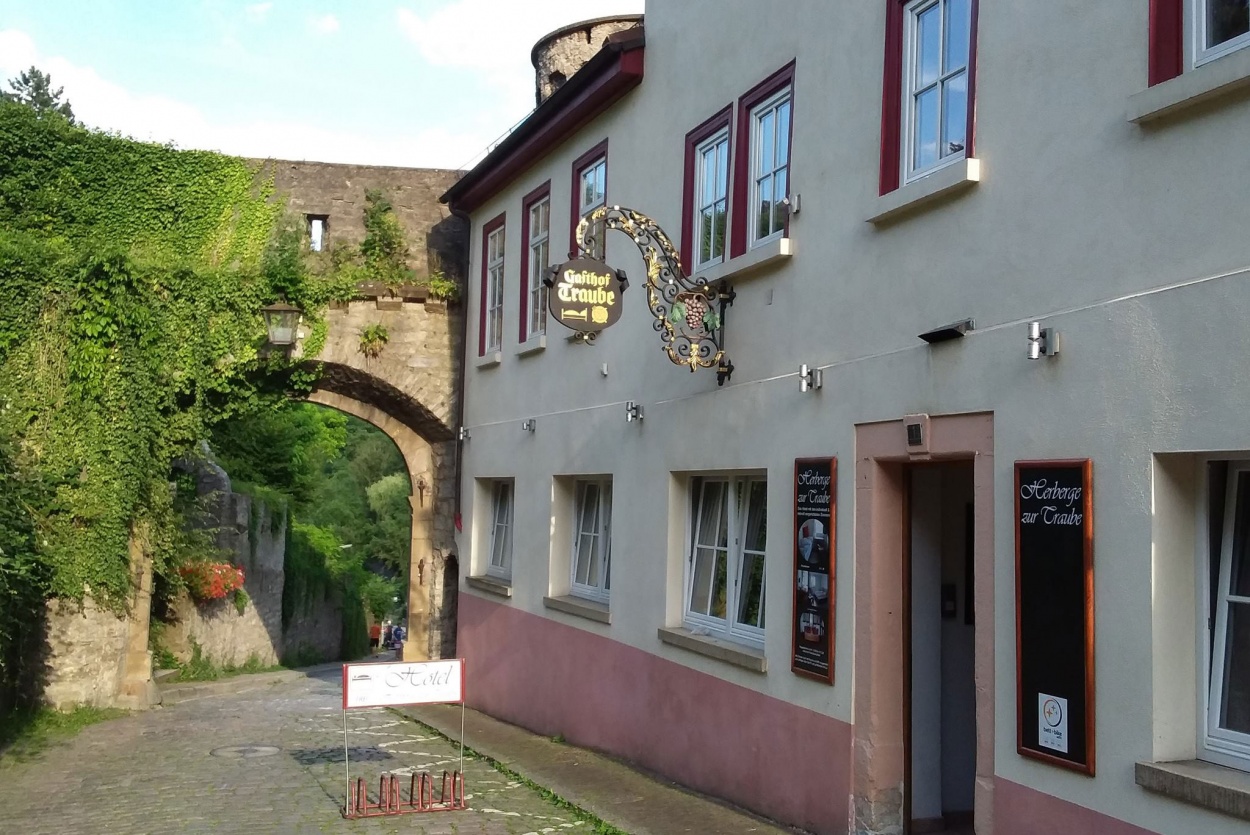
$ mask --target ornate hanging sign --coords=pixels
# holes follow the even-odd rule
[[[555,320],[577,332],[582,339],[593,341],[593,335],[616,323],[620,318],[622,311],[621,297],[627,283],[624,278],[601,261],[580,257],[554,268],[548,293],[548,310]]]
[[[583,218],[576,230],[577,245],[582,252],[594,251],[596,244],[592,229],[617,230],[628,235],[641,252],[647,271],[646,289],[648,306],[654,318],[653,326],[660,335],[662,348],[674,364],[687,366],[692,372],[699,368],[716,368],[719,385],[731,376],[733,367],[724,348],[724,310],[733,303],[735,293],[725,281],[711,284],[687,276],[682,269],[678,254],[670,239],[654,220],[634,210],[617,206],[602,206]],[[549,285],[549,307],[558,319],[589,342],[604,325],[588,334],[579,319],[572,322],[556,313],[558,284]],[[622,272],[612,270],[600,261],[578,259],[558,268],[562,276],[570,265],[588,263],[596,265],[599,271],[617,277],[622,292],[627,283]]]

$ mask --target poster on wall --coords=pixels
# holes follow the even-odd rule
[[[795,591],[793,611],[792,672],[831,684],[834,679],[834,606],[836,582],[836,458],[795,459]]]
[[[1080,460],[1015,462],[1017,662],[1017,737],[1019,754],[1094,776],[1095,761],[1093,574],[1092,461]]]

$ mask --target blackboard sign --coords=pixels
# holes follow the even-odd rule
[[[836,458],[795,459],[795,600],[793,609],[792,672],[832,684],[834,677],[834,615],[836,560]]]
[[[1017,737],[1019,754],[1092,775],[1095,767],[1093,574],[1092,463],[1086,460],[1015,462],[1017,667]]]

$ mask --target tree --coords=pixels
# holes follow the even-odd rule
[[[53,90],[51,77],[32,65],[27,71],[22,72],[15,78],[8,80],[12,93],[0,92],[0,98],[31,107],[41,116],[48,113],[57,113],[74,124],[75,120],[70,102],[62,99],[63,87]]]

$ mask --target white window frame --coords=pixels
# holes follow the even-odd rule
[[[945,37],[946,7],[950,0],[913,0],[904,7],[904,28],[902,80],[902,148],[901,159],[903,184],[907,184],[967,158],[967,133],[966,126],[963,147],[958,150],[943,153],[941,135],[946,102],[943,91],[945,83],[961,74],[965,75],[965,111],[973,106],[971,95],[971,46],[973,22],[970,1],[968,7],[969,23],[966,56],[963,65],[955,70],[945,67]],[[924,166],[915,167],[915,126],[917,97],[924,92],[936,88],[938,97],[937,124],[939,146],[937,160]],[[939,69],[935,80],[921,87],[917,85],[917,68],[919,51],[918,22],[920,15],[934,6],[939,7],[940,26],[938,39]]]
[[[694,215],[693,219],[694,239],[693,261],[695,271],[713,265],[723,263],[730,233],[728,228],[730,163],[729,156],[730,137],[729,126],[727,125],[694,148]],[[705,259],[701,258],[705,241],[702,219],[704,211],[712,210],[712,240],[715,241],[715,220],[718,207],[722,212],[721,249],[719,254],[711,254]],[[716,178],[710,200],[704,199],[707,182],[707,169],[703,161],[709,153],[717,155],[714,162],[715,169],[712,175]]]
[[[754,247],[781,237],[785,232],[787,212],[776,229],[771,229],[772,221],[776,216],[776,206],[770,205],[770,232],[763,236],[759,236],[759,220],[763,197],[760,186],[765,177],[774,181],[777,176],[785,176],[784,200],[788,199],[790,188],[789,168],[790,164],[790,139],[793,127],[792,87],[788,85],[751,108],[750,161],[750,207],[747,221],[749,225],[750,246]],[[768,171],[762,170],[762,152],[761,123],[764,117],[771,113],[774,117],[774,163]],[[782,120],[779,112],[784,105],[787,109],[785,124],[785,143],[779,142]],[[774,184],[772,191],[774,204],[776,192]],[[784,162],[778,163],[784,153]]]
[[[1201,709],[1198,752],[1201,759],[1245,771],[1250,769],[1250,735],[1219,727],[1226,646],[1231,562],[1236,531],[1237,489],[1240,474],[1250,475],[1250,460],[1242,459],[1210,459],[1207,463],[1226,460],[1228,471],[1226,482],[1223,486],[1225,498],[1220,554],[1211,554],[1209,528],[1211,520],[1210,497],[1200,511],[1204,514],[1198,529],[1203,538],[1205,559],[1199,567],[1200,612],[1204,615],[1199,622],[1201,669],[1202,673],[1199,684]],[[1211,610],[1211,570],[1214,565],[1213,560],[1218,560],[1219,574],[1215,610]],[[1250,597],[1233,600],[1236,605],[1250,606]],[[1250,535],[1249,524],[1243,535]],[[1250,658],[1242,662],[1250,665]]]
[[[309,247],[310,251],[319,252],[323,251],[326,241],[326,234],[328,231],[328,216],[324,215],[310,215],[307,215],[307,221],[309,237]]]
[[[579,222],[596,209],[606,204],[606,155],[601,155],[578,170],[578,218]],[[586,253],[587,257],[603,260],[605,256],[605,225],[601,222],[596,228],[594,235],[595,246],[593,250]],[[586,200],[587,175],[594,175],[601,186],[597,199]]]
[[[487,305],[486,326],[487,330],[486,349],[487,354],[502,350],[503,333],[504,283],[505,248],[505,225],[501,225],[489,233],[487,251]]]
[[[612,486],[612,478],[576,480],[572,525],[572,541],[570,563],[571,593],[576,596],[607,603],[610,597]],[[588,540],[587,560],[584,564],[585,571],[583,576],[582,542]],[[593,487],[595,499],[593,509],[586,505]],[[591,583],[592,575],[598,579]]]
[[[1250,45],[1250,32],[1244,33],[1225,42],[1208,47],[1206,46],[1208,30],[1208,11],[1210,0],[1190,0],[1190,26],[1192,33],[1192,65],[1196,68]]]
[[[763,525],[767,526],[767,481],[763,475],[732,475],[712,474],[692,478],[689,483],[687,554],[683,595],[683,626],[696,634],[706,634],[763,649],[765,639],[767,586],[767,552],[744,548],[753,485],[764,485]],[[726,562],[725,618],[691,609],[699,550],[714,550],[718,559],[722,554]],[[742,596],[742,573],[745,553],[763,560],[760,590],[760,618],[764,627],[740,622],[737,618]],[[708,484],[721,484],[724,488],[717,522],[723,519],[727,538],[725,547],[700,545],[703,503]],[[712,567],[709,596],[715,592],[715,567]]]
[[[531,204],[528,209],[528,274],[527,303],[528,319],[526,327],[527,340],[546,333],[546,306],[543,302],[544,285],[542,281],[550,261],[550,199],[548,195]],[[536,223],[536,218],[542,222]]]
[[[513,514],[515,502],[514,482],[510,480],[496,480],[491,483],[491,508],[489,548],[486,571],[488,575],[508,580],[512,577],[512,550],[514,535]]]

